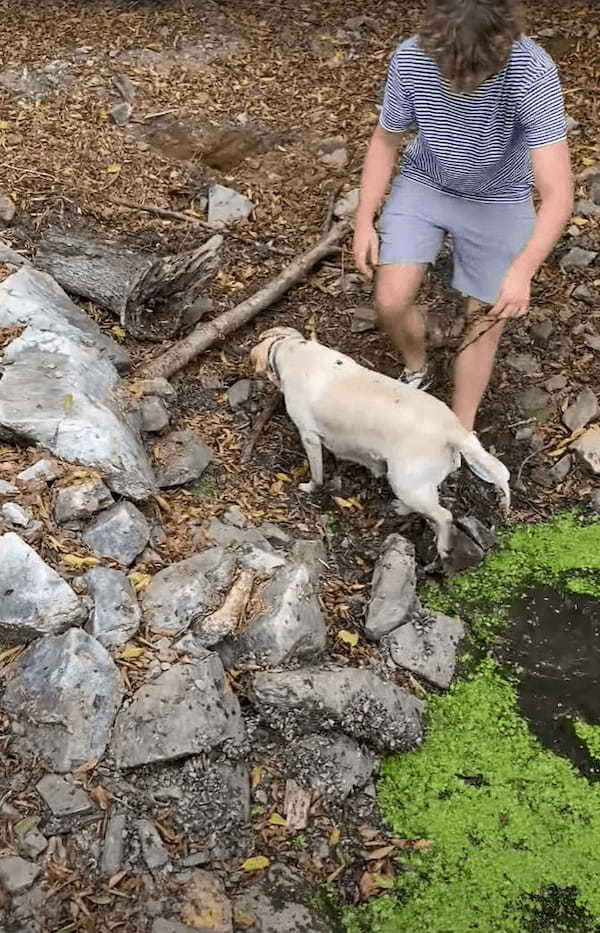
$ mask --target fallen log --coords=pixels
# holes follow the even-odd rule
[[[142,251],[127,248],[115,241],[94,240],[75,233],[51,232],[40,244],[35,259],[35,267],[51,275],[69,294],[90,300],[118,316],[122,326],[136,337],[148,338],[142,325],[147,316],[167,308],[174,325],[168,329],[170,335],[175,333],[187,308],[198,298],[207,279],[215,273],[217,266],[217,254],[223,240],[220,235],[213,236],[196,249],[156,259]]]
[[[280,298],[323,258],[334,251],[353,226],[351,220],[344,220],[334,225],[316,245],[296,258],[274,279],[252,296],[209,322],[200,324],[188,335],[142,369],[144,376],[149,378],[161,377],[168,378],[181,369],[202,352],[223,339],[229,334],[248,322]]]

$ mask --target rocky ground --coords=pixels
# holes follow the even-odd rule
[[[390,887],[398,854],[431,841],[393,837],[379,823],[372,782],[380,756],[421,742],[426,691],[449,686],[462,625],[421,609],[415,595],[416,576],[431,557],[431,532],[416,518],[401,524],[388,513],[389,492],[354,468],[343,468],[339,487],[309,501],[296,490],[306,467],[295,432],[281,412],[273,416],[245,469],[239,459],[264,390],[248,377],[247,353],[262,328],[283,320],[385,372],[397,373],[398,362],[370,324],[370,291],[353,271],[348,244],[283,301],[167,383],[143,384],[136,370],[164,347],[128,337],[112,315],[89,302],[82,313],[64,301],[38,272],[6,269],[0,302],[0,339],[6,364],[0,388],[0,661],[2,679],[0,905],[6,930],[140,930],[329,930],[339,921],[313,885],[328,883],[342,901],[354,905]],[[374,125],[386,58],[398,38],[409,33],[419,10],[386,4],[363,6],[202,3],[21,3],[6,3],[1,80],[4,241],[30,258],[51,227],[113,237],[157,255],[192,248],[208,235],[184,221],[131,211],[113,201],[149,204],[210,221],[233,210],[219,253],[218,271],[184,321],[182,331],[249,295],[320,235],[337,194],[354,190],[368,134]],[[594,496],[598,463],[598,207],[597,30],[589,7],[547,4],[537,33],[563,70],[579,190],[574,223],[536,284],[530,317],[510,327],[481,418],[480,437],[512,467],[516,519],[534,521]],[[459,520],[464,561],[479,562],[493,542],[493,495],[462,472],[444,491]],[[460,335],[460,309],[443,282],[444,262],[425,290],[437,376],[433,391],[447,398],[447,366]]]

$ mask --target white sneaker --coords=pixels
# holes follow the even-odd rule
[[[419,389],[423,391],[427,390],[430,386],[432,380],[429,368],[426,364],[422,369],[410,371],[405,367],[398,379],[399,382],[411,389]]]

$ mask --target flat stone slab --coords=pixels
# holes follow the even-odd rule
[[[37,553],[15,533],[10,532],[0,537],[0,641],[7,643],[26,643],[45,635],[58,635],[71,626],[81,624],[86,616],[78,598],[71,588]]]
[[[119,671],[105,649],[87,633],[78,628],[71,628],[65,634],[39,639],[18,658],[0,704],[12,716],[27,747],[48,759],[56,771],[63,773],[72,771],[86,762],[101,758],[104,753],[116,713],[121,703],[123,692]]]
[[[121,711],[116,721],[111,746],[118,768],[129,768],[150,763],[178,759],[190,755],[203,753],[227,744],[238,745],[244,740],[245,730],[238,701],[227,680],[218,655],[210,654],[203,660],[196,660],[190,665],[176,665],[139,689],[130,705]]]
[[[298,671],[258,673],[253,677],[250,697],[260,716],[269,726],[289,739],[305,734],[338,729],[354,739],[368,743],[372,748],[382,751],[399,751],[413,748],[421,743],[423,735],[424,704],[405,689],[383,679],[371,670],[329,666]]]
[[[596,394],[588,387],[580,392],[575,402],[567,408],[562,417],[563,422],[568,429],[573,432],[581,428],[586,427],[588,423],[598,417],[600,413],[600,406]]]
[[[31,887],[41,872],[41,866],[31,862],[27,861],[20,857],[12,856],[0,858],[0,888],[12,895],[18,894],[26,890]]]
[[[36,786],[37,791],[54,816],[58,818],[85,815],[95,811],[96,807],[92,801],[81,787],[70,783],[60,775],[50,774],[43,777]]]
[[[318,910],[311,904],[310,889],[306,889],[304,902],[300,897],[297,886],[278,885],[270,876],[266,880],[251,886],[234,898],[234,911],[255,922],[249,929],[258,933],[331,933],[331,926],[328,921],[318,916]]]
[[[78,484],[69,485],[60,489],[57,494],[54,506],[54,518],[59,523],[88,519],[103,509],[107,508],[114,503],[113,497],[106,485],[100,480],[91,479]]]
[[[389,645],[393,661],[400,667],[424,678],[436,686],[445,689],[449,687],[455,672],[458,646],[465,633],[464,625],[460,620],[451,618],[439,613],[420,613],[417,617],[398,628],[389,637]]]
[[[213,548],[174,564],[155,575],[144,595],[142,604],[144,619],[152,631],[167,634],[175,634],[185,631],[193,622],[198,621],[213,608],[213,604],[229,587],[233,580],[236,564],[235,557],[223,548]]]
[[[368,637],[374,640],[378,640],[404,622],[416,608],[416,567],[414,545],[399,534],[392,534],[384,542],[382,554],[376,564],[373,576],[371,597],[369,605],[365,630]]]
[[[150,537],[150,528],[143,514],[131,503],[125,501],[111,507],[100,514],[88,527],[83,535],[83,540],[92,552],[102,557],[111,558],[127,566],[131,565],[148,544]]]
[[[139,627],[141,619],[141,611],[134,588],[125,574],[119,571],[102,567],[97,567],[88,571],[84,578],[93,601],[93,608],[86,628],[90,634],[109,650],[121,647],[134,636]]]
[[[596,475],[600,475],[600,427],[595,426],[588,429],[571,445],[570,449],[575,452],[580,459],[590,472]]]

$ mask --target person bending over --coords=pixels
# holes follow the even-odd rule
[[[454,364],[453,411],[470,431],[490,377],[504,319],[524,315],[528,310],[531,280],[558,240],[573,208],[573,187],[562,93],[555,63],[537,43],[523,34],[520,5],[514,0],[431,0],[419,33],[400,44],[390,62],[379,123],[372,136],[364,162],[359,203],[355,222],[354,255],[358,269],[370,279],[376,267],[375,298],[378,320],[403,357],[402,383],[415,388],[427,388],[430,382],[426,358],[424,318],[414,304],[427,264],[434,262],[446,234],[451,234],[453,244],[453,286],[467,298],[467,316],[475,317]],[[402,134],[411,129],[418,131],[415,140],[407,147],[399,174],[395,177],[376,230],[374,221],[395,168]],[[533,184],[539,193],[540,205],[536,216],[532,196]],[[475,314],[484,306],[492,306],[487,315]]]

